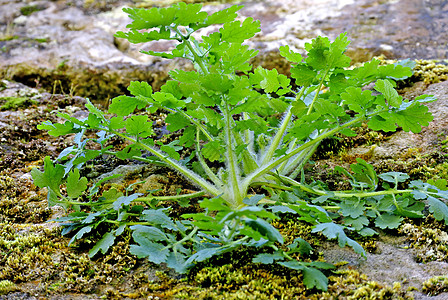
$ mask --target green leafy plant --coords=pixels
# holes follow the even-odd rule
[[[90,252],[91,257],[100,252],[105,253],[126,228],[131,229],[134,242],[130,249],[132,253],[157,264],[164,263],[182,274],[197,263],[241,246],[261,248],[252,262],[278,265],[301,271],[307,287],[326,290],[328,280],[321,269],[332,269],[332,265],[321,262],[305,262],[301,259],[312,251],[310,244],[301,238],[296,238],[291,244],[283,245],[285,239],[270,222],[285,213],[294,215],[300,220],[314,224],[313,232],[318,232],[331,239],[336,239],[341,247],[348,245],[361,255],[365,254],[363,248],[346,234],[349,230],[364,236],[375,235],[375,228],[397,228],[404,217],[419,218],[426,206],[438,220],[448,221],[448,208],[441,198],[448,199],[448,193],[435,186],[419,181],[409,181],[409,175],[393,172],[377,175],[373,167],[360,158],[349,171],[339,167],[335,169],[349,178],[352,189],[345,191],[329,191],[323,182],[306,182],[303,168],[323,140],[338,133],[350,136],[357,135],[351,128],[366,122],[371,130],[394,131],[399,127],[406,131],[418,132],[433,119],[424,103],[436,100],[433,96],[423,95],[411,101],[402,98],[395,89],[395,81],[411,76],[414,63],[408,60],[391,65],[382,65],[375,59],[357,68],[350,68],[350,59],[344,53],[349,43],[344,33],[331,42],[328,38],[318,37],[306,45],[306,58],[285,46],[280,47],[280,54],[291,62],[291,80],[274,69],[253,68],[249,62],[258,52],[242,43],[260,31],[259,22],[249,18],[242,21],[235,20],[240,6],[234,6],[212,14],[201,11],[201,4],[186,4],[182,2],[167,8],[124,8],[132,21],[127,32],[118,32],[116,36],[137,44],[160,40],[176,41],[177,45],[171,52],[141,51],[147,54],[170,59],[179,58],[191,60],[195,70],[171,70],[169,81],[156,93],[147,82],[132,82],[129,87],[130,96],[123,95],[113,99],[107,114],[87,101],[88,117],[80,120],[63,113],[58,114],[67,121],[61,125],[45,122],[37,127],[55,136],[75,134],[74,145],[62,151],[54,164],[49,157],[45,158],[44,171],[31,170],[36,186],[48,188],[48,203],[74,209],[70,215],[57,219],[65,225],[63,234],[73,233],[70,243],[91,233],[101,224],[110,224],[109,229]],[[97,196],[99,188],[108,178],[89,186],[86,178],[81,176],[79,170],[88,161],[101,155],[113,155],[119,158],[161,164],[175,170],[198,188],[197,193],[161,197],[132,193],[129,187],[124,194],[112,188]],[[181,132],[177,140],[164,144],[154,138],[154,132],[148,114],[163,111],[167,113],[168,130]],[[198,198],[202,212],[184,214],[181,219],[169,218],[170,208],[159,204],[174,200],[186,207],[191,198]],[[107,143],[113,136],[127,142],[125,149],[116,151]],[[199,29],[219,25],[219,30],[199,38]],[[193,149],[192,156],[181,158],[180,151],[185,148]],[[80,209],[90,207],[87,212]]]

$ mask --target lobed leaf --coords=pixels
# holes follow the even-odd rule
[[[87,188],[87,178],[85,177],[80,178],[79,169],[75,169],[70,172],[69,173],[67,178],[66,187],[67,193],[70,198],[76,198],[80,196]]]

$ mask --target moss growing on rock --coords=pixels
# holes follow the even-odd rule
[[[0,295],[3,295],[15,290],[16,286],[14,283],[8,280],[0,280]]]
[[[24,107],[28,107],[28,106],[37,104],[36,100],[31,99],[27,97],[0,97],[0,103],[2,103],[1,107],[0,105],[0,110],[16,110],[19,108]]]
[[[440,221],[436,221],[432,215],[428,215],[424,221],[419,224],[416,222],[410,223],[406,223],[400,226],[398,233],[405,234],[410,243],[409,247],[416,249],[416,261],[425,263],[431,261],[448,261],[448,241],[447,226]]]
[[[448,277],[446,276],[436,276],[426,280],[423,284],[422,291],[428,295],[429,296],[435,296],[439,294],[444,292],[448,292]]]

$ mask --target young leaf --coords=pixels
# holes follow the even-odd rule
[[[298,63],[302,62],[303,58],[302,55],[291,50],[290,49],[288,45],[283,46],[279,47],[280,55],[287,59],[288,60],[293,63]]]
[[[375,90],[382,93],[388,102],[389,105],[395,107],[399,108],[402,102],[402,97],[398,95],[398,93],[392,85],[389,80],[378,80],[375,85]]]
[[[150,122],[148,122],[148,116],[144,115],[137,115],[131,117],[126,120],[126,131],[128,135],[134,136],[138,138],[144,138],[149,136],[153,134],[153,131],[152,126]]]
[[[64,167],[58,164],[54,165],[49,156],[44,157],[44,172],[39,171],[37,168],[33,168],[31,171],[32,178],[35,185],[41,188],[48,187],[54,191],[59,191],[59,187],[62,179],[64,175]]]
[[[244,41],[252,37],[260,31],[260,21],[254,21],[254,19],[249,17],[245,19],[242,24],[240,21],[236,21],[229,23],[225,23],[223,27],[218,31],[221,33],[221,37],[222,41],[226,41],[232,43],[236,43],[240,44]]]
[[[236,12],[244,7],[241,5],[234,5],[228,8],[214,13],[207,18],[206,23],[207,26],[215,24],[222,24],[232,22],[237,16]]]
[[[66,185],[67,193],[70,198],[76,198],[80,196],[87,188],[87,178],[85,177],[80,178],[79,169],[73,169],[68,175]]]

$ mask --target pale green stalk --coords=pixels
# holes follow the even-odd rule
[[[362,115],[342,125],[327,132],[304,144],[297,148],[293,151],[271,162],[261,165],[256,171],[251,174],[247,176],[243,182],[243,186],[249,186],[252,181],[258,177],[263,175],[275,168],[282,163],[288,160],[300,152],[311,146],[316,144],[328,137],[332,136],[338,132],[343,129],[354,125],[364,120],[366,116]],[[383,111],[381,111],[374,113],[377,114]]]
[[[133,143],[138,145],[151,153],[160,159],[187,178],[199,186],[212,195],[216,196],[220,194],[220,192],[215,185],[211,184],[204,179],[199,175],[194,172],[183,166],[178,162],[165,155],[163,152],[143,143],[139,142],[138,140],[116,131],[113,131],[114,134],[128,140]]]
[[[283,119],[281,124],[276,134],[272,140],[264,155],[262,162],[259,164],[263,165],[267,163],[271,160],[279,146],[288,127],[290,123],[291,119],[293,115],[291,109],[291,105]],[[307,87],[302,87],[302,88],[297,96],[296,95],[295,101],[296,101],[300,100],[304,93]]]
[[[244,197],[240,194],[240,186],[239,188],[240,180],[237,160],[233,146],[233,137],[231,127],[232,122],[229,110],[227,104],[226,104],[224,112],[226,120],[225,125],[225,133],[226,155],[226,164],[228,167],[228,172],[230,189],[231,190],[227,192],[230,193],[230,199],[228,199],[228,194],[225,200],[229,203],[231,207],[236,208],[241,205]],[[246,190],[243,186],[242,190]]]

